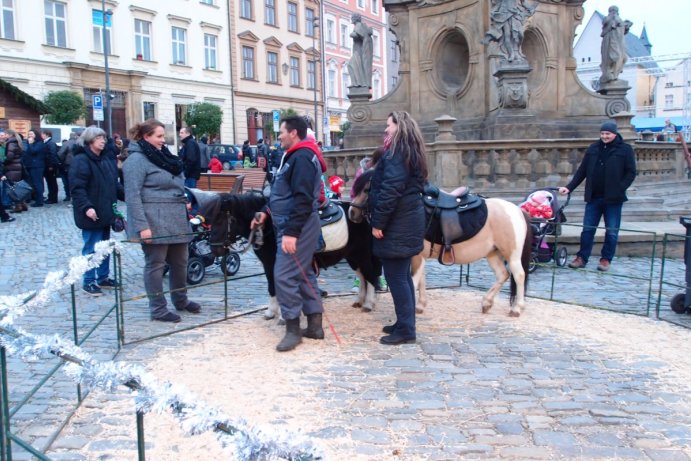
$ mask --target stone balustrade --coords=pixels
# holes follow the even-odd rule
[[[430,169],[430,181],[445,189],[452,189],[461,185],[468,185],[479,191],[515,193],[522,193],[531,189],[564,185],[571,179],[592,139],[567,139],[551,140],[540,140],[451,141],[438,141],[427,145],[427,156]],[[681,145],[676,143],[646,142],[634,142],[638,172],[637,183],[673,181],[684,178],[686,165]],[[327,175],[338,175],[346,181],[347,187],[351,185],[361,159],[371,154],[373,147],[324,152],[324,156],[328,166]]]

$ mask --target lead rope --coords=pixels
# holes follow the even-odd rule
[[[299,269],[305,281],[309,287],[316,299],[320,299],[320,295],[315,292],[314,288],[310,282],[304,270],[294,254],[290,254]],[[334,326],[327,315],[324,309],[323,315],[327,322],[330,330],[334,336],[336,340],[337,344],[341,345],[342,344],[339,336],[336,331]]]

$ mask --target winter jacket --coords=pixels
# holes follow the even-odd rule
[[[154,238],[153,244],[187,243],[191,240],[191,236],[179,234],[189,234],[191,230],[187,215],[184,181],[182,174],[174,176],[169,172],[157,166],[148,160],[138,143],[133,141],[129,144],[127,161],[123,165],[127,208],[128,236],[132,239],[139,239],[141,230],[150,229]]]
[[[368,208],[371,213],[371,227],[383,230],[383,239],[373,239],[373,252],[375,256],[387,259],[409,258],[422,252],[425,227],[425,217],[422,198],[424,180],[417,171],[409,172],[402,155],[388,151],[378,162],[372,178],[368,204]]]
[[[23,176],[22,151],[19,142],[15,137],[10,137],[5,144],[6,152],[6,158],[4,164],[5,176],[11,181],[16,182],[21,180]]]
[[[60,167],[60,162],[58,156],[58,146],[52,138],[48,138],[43,141],[46,147],[46,154],[45,165],[46,169],[48,168],[52,168],[56,170]]]
[[[46,159],[50,154],[48,146],[46,146],[42,140],[36,140],[32,143],[27,143],[25,151],[24,161],[27,169],[45,169],[46,163]]]
[[[321,167],[317,155],[317,146],[312,142],[302,141],[288,150],[284,157],[281,167],[276,174],[272,185],[269,205],[274,225],[277,230],[277,236],[285,235],[299,237],[311,214],[317,212],[318,206],[318,199],[321,187]]]
[[[202,170],[209,169],[210,157],[209,147],[206,143],[202,142],[197,142],[200,154],[200,167]]]
[[[190,135],[182,141],[183,146],[180,152],[180,157],[183,162],[183,170],[185,178],[199,180],[201,171],[200,154],[200,149],[193,136]]]
[[[616,138],[611,143],[606,144],[600,140],[590,145],[585,154],[583,159],[570,183],[566,187],[571,192],[586,179],[584,198],[586,202],[590,202],[594,199],[593,194],[593,186],[594,178],[598,173],[597,168],[604,168],[604,202],[610,204],[618,204],[627,201],[626,191],[634,181],[636,174],[635,156],[631,146],[623,142],[621,135],[617,134]],[[604,165],[598,165],[600,157],[604,160]]]
[[[62,170],[66,172],[68,171],[74,156],[74,153],[77,148],[78,144],[76,139],[70,139],[63,143],[58,152],[58,158],[61,165]]]
[[[124,199],[124,192],[122,187],[118,182],[117,170],[109,152],[105,150],[98,156],[87,148],[79,146],[76,150],[69,172],[70,193],[72,198],[73,211],[75,224],[78,228],[87,230],[100,229],[110,226],[114,218],[113,204]],[[85,215],[89,208],[94,208],[98,217],[96,222]]]
[[[214,157],[215,158],[212,158],[208,165],[208,167],[211,171],[213,173],[221,173],[223,170],[223,166],[219,159]]]

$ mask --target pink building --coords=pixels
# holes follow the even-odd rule
[[[372,99],[378,99],[386,93],[387,83],[387,36],[386,15],[380,0],[324,0],[324,17],[321,22],[324,45],[324,75],[326,106],[326,115],[331,145],[338,145],[338,134],[341,124],[347,121],[347,112],[349,105],[347,95],[350,82],[347,65],[351,56],[352,39],[350,35],[353,29],[351,18],[353,13],[359,13],[362,17],[363,22],[373,29],[373,61]]]

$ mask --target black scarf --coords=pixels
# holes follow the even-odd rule
[[[143,139],[138,141],[138,144],[141,148],[143,153],[151,163],[169,172],[175,176],[177,176],[181,174],[183,170],[183,163],[178,157],[173,155],[164,145],[160,151]]]

